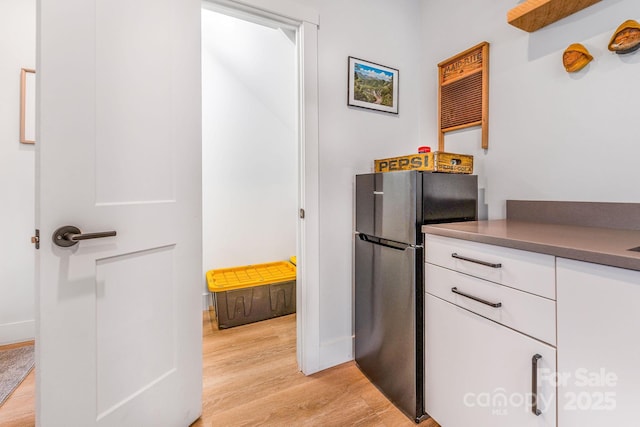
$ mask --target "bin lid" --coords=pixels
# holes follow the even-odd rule
[[[221,292],[231,290],[296,280],[296,266],[290,262],[286,261],[280,261],[278,262],[266,263],[211,270],[206,273],[208,288],[210,292]]]

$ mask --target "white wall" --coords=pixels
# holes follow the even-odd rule
[[[640,19],[640,2],[633,0],[604,1],[533,33],[527,33],[506,23],[506,12],[517,4],[513,1],[432,0],[424,3],[422,20],[424,65],[422,76],[427,84],[423,92],[424,108],[421,133],[424,143],[437,139],[437,63],[485,40],[491,43],[490,62],[490,115],[489,150],[485,153],[480,148],[479,130],[460,131],[447,137],[445,146],[448,151],[474,154],[481,185],[486,191],[490,218],[505,217],[505,199],[577,200],[611,202],[640,202],[640,190],[637,174],[640,151],[638,122],[640,107],[640,52],[618,56],[606,50],[609,39],[619,24],[628,19]],[[574,74],[565,73],[562,63],[562,53],[568,45],[577,42],[584,44],[596,59],[584,69]]]
[[[319,107],[320,211],[320,367],[324,368],[352,359],[352,303],[352,260],[354,223],[353,216],[354,174],[372,172],[374,159],[417,152],[420,142],[419,133],[421,93],[420,89],[424,78],[420,69],[420,20],[421,0],[296,0],[296,2],[312,7],[320,13],[320,24],[318,34],[320,103]],[[349,55],[399,69],[399,116],[347,107],[347,59]]]
[[[34,248],[29,239],[34,233],[34,146],[19,143],[20,68],[35,68],[35,38],[36,34],[35,17],[35,0],[3,0],[0,4],[0,55],[0,129],[0,222],[3,226],[3,243],[0,250],[0,345],[33,339],[34,333]]]
[[[297,137],[296,58],[295,41],[282,31],[230,17],[203,9],[203,232],[204,270],[284,260],[296,254],[297,194]]]

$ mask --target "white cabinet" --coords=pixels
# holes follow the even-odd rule
[[[425,401],[427,413],[444,427],[490,426],[495,427],[556,427],[556,378],[555,257],[437,236],[426,235],[426,252],[425,284],[426,290],[425,315],[426,357],[425,366],[426,378]]]
[[[558,391],[558,424],[564,427],[639,426],[638,409],[640,401],[640,272],[557,258],[557,337],[559,384]]]
[[[529,427],[556,426],[555,388],[553,383],[556,355],[554,348],[427,293],[426,300],[427,338],[426,387],[426,411],[444,427],[490,426],[495,427]],[[533,387],[536,382],[537,409],[541,411],[540,415],[533,415]],[[543,356],[537,360],[537,369],[533,369],[533,359],[536,355]]]

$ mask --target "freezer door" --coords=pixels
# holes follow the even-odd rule
[[[477,200],[478,196],[477,181],[477,176],[473,175],[438,173],[422,173],[422,189],[423,195],[422,202],[423,220],[425,224],[461,221],[471,221],[477,219]]]
[[[362,372],[399,408],[413,420],[421,417],[423,413],[423,314],[422,278],[421,271],[422,248],[406,246],[404,248],[387,246],[366,240],[366,236],[356,236],[355,265],[355,359]]]
[[[406,171],[359,175],[356,176],[356,231],[362,233],[398,242],[413,244],[419,243],[419,225],[422,219],[417,217],[418,213],[416,206],[419,189],[417,183],[418,173],[414,171]]]

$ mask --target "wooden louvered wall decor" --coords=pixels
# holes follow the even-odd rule
[[[484,42],[438,64],[439,72],[438,101],[439,123],[439,151],[444,151],[444,141],[445,133],[474,126],[482,126],[482,148],[488,149],[488,120],[489,42]]]

